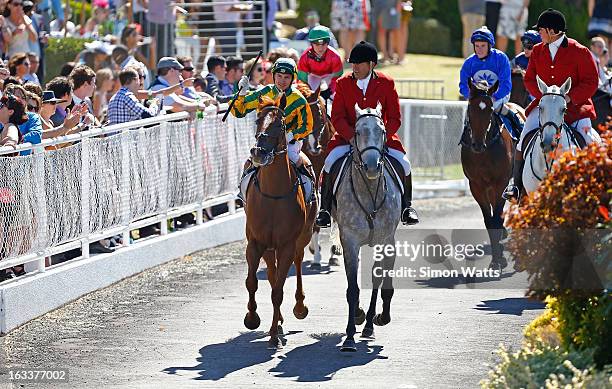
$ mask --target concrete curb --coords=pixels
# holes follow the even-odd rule
[[[37,317],[60,307],[88,293],[108,286],[150,268],[197,251],[240,240],[245,239],[245,216],[242,211],[235,214],[222,217],[195,227],[139,242],[110,254],[95,255],[87,259],[70,261],[41,273],[25,276],[0,288],[0,333],[4,334]]]

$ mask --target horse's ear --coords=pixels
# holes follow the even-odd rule
[[[262,95],[259,95],[258,97],[258,101],[259,105],[262,105],[264,101],[263,100]]]
[[[379,117],[382,117],[382,106],[379,100],[377,103],[376,110],[376,112]]]
[[[474,86],[471,76],[470,78],[469,76],[468,81],[468,86],[470,90],[473,90]]]
[[[278,107],[284,110],[285,109],[287,100],[285,95],[283,92],[280,97],[280,101],[279,102]]]
[[[355,109],[356,117],[358,117],[362,115],[362,111],[357,103],[355,103]]]
[[[546,93],[548,89],[548,87],[546,84],[540,77],[536,75],[536,79],[537,83],[539,89],[542,94]]]
[[[319,87],[314,91],[313,96],[314,94],[314,99],[315,101],[318,100],[320,94],[321,88],[320,84]]]
[[[497,90],[499,86],[499,80],[497,80],[493,85],[492,87],[488,89],[487,94],[489,95],[493,95]]]
[[[567,94],[570,90],[571,89],[572,81],[571,77],[568,77],[566,81],[563,84],[560,89],[561,89],[561,93],[564,95],[568,95]]]

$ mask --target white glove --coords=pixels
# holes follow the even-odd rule
[[[238,84],[238,89],[240,90],[239,94],[240,96],[244,96],[248,94],[249,90],[249,78],[246,76],[242,76]]]

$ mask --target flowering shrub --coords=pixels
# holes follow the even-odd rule
[[[587,240],[605,235],[593,229],[609,221],[609,205],[611,200],[610,183],[612,183],[612,132],[602,133],[603,143],[591,145],[573,155],[569,152],[561,156],[557,167],[542,182],[538,190],[530,194],[520,207],[516,204],[511,206],[508,225],[512,230],[511,235],[506,247],[512,254],[515,260],[515,270],[528,272],[530,283],[530,294],[543,298],[547,295],[561,293],[575,285],[581,285],[581,289],[588,295],[598,292],[606,286],[592,281],[600,281],[610,275],[609,257],[601,254],[609,250],[610,240],[593,244]]]

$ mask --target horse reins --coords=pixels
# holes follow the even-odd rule
[[[485,143],[483,147],[488,148],[495,144],[501,136],[502,130],[502,125],[500,124],[498,132],[494,136],[494,137],[487,142],[487,138],[489,135],[492,124],[493,114],[489,120],[489,123],[486,130],[485,137]],[[473,139],[473,129],[472,131],[470,116],[468,110],[467,119],[467,124],[469,131],[470,135],[470,139]],[[491,105],[493,105],[492,97],[487,94],[483,93],[476,96],[477,97],[483,97],[487,98],[491,101]]]
[[[352,190],[357,203],[366,216],[370,232],[369,240],[371,241],[374,227],[374,220],[378,212],[385,203],[387,195],[387,187],[386,178],[383,170],[377,181],[376,190],[374,195],[367,184],[367,179],[364,175],[363,168],[365,165],[362,159],[362,154],[369,150],[375,150],[379,153],[382,162],[378,162],[377,170],[380,170],[383,165],[384,167],[384,160],[386,153],[384,150],[374,146],[369,146],[362,150],[359,149],[355,141],[355,148],[358,153],[359,162],[356,162],[353,158],[353,163],[355,163],[358,171],[367,189],[374,208],[371,212],[368,212],[366,208],[359,199],[356,193],[352,173],[350,176],[351,191]],[[376,203],[381,185],[381,181],[382,181],[384,189],[383,197],[381,201],[378,205]],[[382,120],[382,118],[375,114],[368,113],[357,117],[355,124],[364,117],[372,116]],[[382,128],[384,139],[386,139],[386,130]],[[356,130],[355,137],[359,134]]]
[[[281,200],[293,195],[296,193],[299,183],[300,185],[299,173],[296,173],[296,179],[291,191],[286,194],[277,196],[264,193],[261,189],[258,177],[258,174],[255,174],[253,178],[255,186],[263,197],[268,198],[274,200]],[[262,108],[260,112],[267,110],[275,110],[281,113],[281,117],[281,136],[285,136],[286,128],[284,121],[285,114],[283,110],[276,106],[267,106]],[[276,150],[276,146],[270,153],[274,157],[281,154],[287,153],[287,142],[285,142],[285,147],[281,150]],[[270,135],[264,131],[256,135],[256,139],[259,140],[260,137],[266,137]]]

